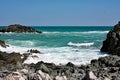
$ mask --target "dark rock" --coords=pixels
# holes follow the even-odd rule
[[[65,65],[71,67],[75,67],[75,65],[73,63],[69,62]]]
[[[110,54],[115,55],[119,55],[120,57],[120,22],[117,23],[119,24],[116,24],[112,30],[108,32],[110,33],[107,34],[107,37],[105,41],[103,41],[103,45],[101,49],[101,52],[108,52]]]
[[[31,49],[26,52],[35,53],[42,53],[40,51],[32,49]]]
[[[22,59],[20,53],[14,53],[16,52],[8,53],[0,51],[0,68],[4,66],[7,66],[9,64],[17,66],[19,62],[21,65],[22,63]]]
[[[120,60],[118,60],[117,62],[116,60],[115,66],[116,66],[120,67]]]
[[[117,63],[120,59],[118,56],[105,56],[107,57],[102,57],[98,59],[99,63],[100,64],[104,64],[105,66],[106,67],[110,67],[108,66],[113,67],[118,67]]]
[[[15,25],[10,25],[4,28],[0,29],[0,32],[4,32],[2,33],[7,32],[11,32],[20,33],[24,32],[27,33],[25,32],[32,33],[43,33],[40,31],[36,31],[35,29],[28,27],[18,24],[13,24]]]
[[[7,46],[3,40],[0,40],[0,46],[4,47],[4,48],[8,47],[8,44]]]

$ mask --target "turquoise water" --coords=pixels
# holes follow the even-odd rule
[[[5,40],[6,43],[12,46],[14,46],[12,50],[18,51],[16,50],[19,49],[18,52],[20,51],[21,52],[26,50],[24,49],[37,49],[44,53],[44,55],[39,55],[39,58],[35,60],[31,59],[31,58],[27,61],[26,61],[27,63],[40,61],[41,60],[48,62],[53,62],[57,64],[58,62],[63,64],[68,62],[72,62],[76,64],[82,64],[87,63],[92,59],[97,58],[101,56],[104,56],[104,54],[101,54],[99,50],[100,50],[102,43],[103,39],[104,41],[109,30],[113,29],[112,28],[111,26],[83,26],[79,27],[73,26],[59,26],[55,27],[49,26],[48,27],[46,26],[40,27],[42,26],[31,26],[36,29],[43,32],[42,34],[30,33],[4,33],[6,34],[1,33],[0,39]],[[9,51],[11,50],[9,49],[8,49]]]

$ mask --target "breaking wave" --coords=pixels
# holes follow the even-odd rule
[[[88,43],[76,43],[70,42],[66,45],[71,46],[77,46],[75,47],[85,46],[85,47],[94,45],[94,42]]]

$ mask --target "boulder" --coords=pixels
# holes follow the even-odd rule
[[[117,22],[119,23],[115,25],[113,29],[108,32],[107,37],[105,41],[103,41],[103,45],[101,49],[101,52],[108,52],[109,54],[116,55],[120,56],[120,22]]]
[[[9,64],[16,66],[18,66],[22,64],[22,60],[21,55],[20,53],[11,52],[13,53],[8,53],[0,51],[0,68],[4,66],[4,67],[8,65]],[[10,67],[10,66],[9,65],[9,67]]]
[[[40,31],[38,31],[32,28],[18,24],[12,24],[14,25],[10,25],[4,28],[0,29],[0,32],[4,32],[2,33],[7,32],[11,32],[20,33],[24,32],[27,33],[25,32],[30,33],[43,33]]]

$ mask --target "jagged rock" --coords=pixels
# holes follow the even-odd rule
[[[11,32],[20,33],[24,32],[27,33],[25,32],[32,33],[43,33],[40,31],[36,31],[35,29],[28,27],[18,24],[13,24],[15,25],[10,25],[4,28],[0,29],[0,32],[4,32],[2,33],[7,32]]]
[[[112,30],[111,29],[107,35],[107,37],[105,41],[103,41],[103,45],[101,49],[101,52],[108,52],[110,54],[115,55],[119,55],[120,57],[120,22],[117,23],[119,24],[116,24]]]

